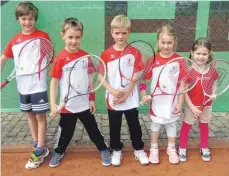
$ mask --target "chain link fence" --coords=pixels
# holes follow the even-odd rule
[[[175,7],[175,19],[131,19],[132,25],[132,32],[139,33],[156,33],[159,28],[165,24],[169,24],[174,27],[175,30],[178,37],[178,41],[177,52],[189,52],[192,44],[195,39],[196,31],[201,30],[201,24],[197,28],[197,24],[198,8],[199,2],[193,1],[172,1],[169,3],[174,3]],[[213,47],[213,51],[229,51],[229,1],[214,1],[210,3],[208,25],[206,35],[201,37],[207,37],[211,42]],[[128,10],[133,10],[128,8],[128,4],[131,2],[123,1],[122,2],[116,1],[106,1],[105,4],[105,48],[108,48],[113,42],[112,38],[110,34],[110,25],[111,21],[116,15],[123,14],[128,16]],[[153,11],[156,7],[147,8],[147,2],[139,1],[137,5]],[[165,7],[162,4],[161,9],[163,11]],[[138,14],[137,7],[136,9],[135,9]],[[160,17],[160,14],[157,15]]]

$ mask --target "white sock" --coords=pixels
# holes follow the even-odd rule
[[[156,143],[151,143],[151,149],[158,149],[158,144]]]
[[[168,149],[171,149],[175,148],[175,143],[172,143],[168,142]]]

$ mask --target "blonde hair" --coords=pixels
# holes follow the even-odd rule
[[[82,34],[83,32],[83,26],[82,22],[77,19],[73,17],[72,17],[65,19],[63,24],[62,27],[62,33],[64,33],[70,28],[74,28],[76,30],[81,31]]]
[[[211,62],[213,60],[212,47],[210,43],[206,38],[200,37],[193,43],[191,50],[192,52],[196,51],[199,47],[204,47],[208,49],[210,54],[209,58],[207,62],[207,64]],[[190,56],[189,56],[191,60],[192,56],[190,52]]]
[[[38,8],[32,3],[28,1],[24,1],[24,2],[19,3],[16,8],[15,11],[15,16],[17,21],[19,17],[27,15],[32,14],[32,15],[35,19],[35,21],[37,20],[38,16]]]
[[[162,26],[157,32],[157,40],[159,40],[160,36],[160,34],[166,34],[170,36],[173,36],[174,37],[175,45],[174,50],[176,50],[177,45],[176,40],[177,42],[177,36],[173,27],[167,24],[167,25]],[[159,48],[158,46],[158,50],[159,52]]]
[[[130,30],[131,28],[131,22],[129,18],[127,16],[123,15],[118,15],[116,16],[115,16],[113,20],[111,22],[111,31],[115,28],[125,27]]]

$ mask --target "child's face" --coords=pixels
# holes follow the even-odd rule
[[[121,45],[126,44],[130,33],[130,30],[128,28],[124,27],[119,27],[121,28],[114,28],[111,33],[114,40],[116,44]]]
[[[176,42],[174,38],[174,36],[169,35],[165,33],[161,33],[159,36],[158,43],[159,50],[162,54],[166,55],[170,55],[173,54],[175,46],[175,42]]]
[[[199,65],[203,65],[206,64],[206,63],[208,60],[210,56],[210,52],[209,52],[208,48],[207,48],[203,46],[199,47],[194,51],[191,51],[191,54],[194,62]]]
[[[31,14],[28,15],[20,16],[18,19],[19,24],[21,25],[22,33],[29,34],[33,32],[35,28],[35,21],[36,23],[34,16]]]
[[[27,15],[21,16],[18,18],[19,25],[20,24],[22,29],[22,33],[29,34],[33,32],[35,28],[35,19],[33,15],[31,14]]]
[[[70,52],[77,52],[79,48],[81,42],[82,36],[82,32],[73,28],[71,28],[67,29],[64,33],[61,33],[62,38],[65,42],[65,49]]]

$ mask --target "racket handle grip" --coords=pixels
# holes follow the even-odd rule
[[[147,99],[148,101],[152,99],[153,98],[149,95],[148,94]],[[140,100],[140,105],[143,106],[145,104],[141,101]]]
[[[64,108],[65,104],[63,103],[64,104],[60,104],[57,108],[58,113],[60,113],[63,108]],[[50,116],[51,117],[56,117],[51,111]]]
[[[10,81],[3,81],[5,82],[1,82],[1,89],[5,87],[8,83]]]

